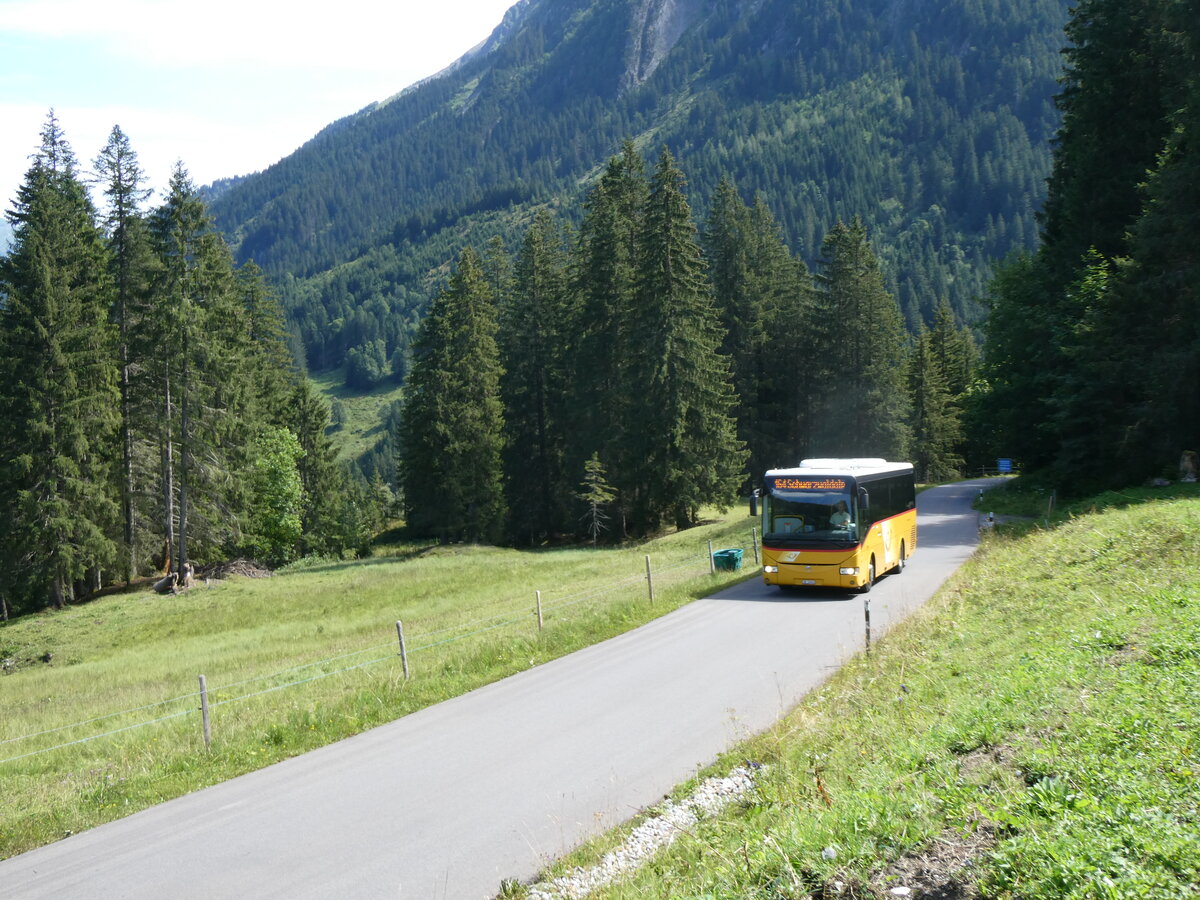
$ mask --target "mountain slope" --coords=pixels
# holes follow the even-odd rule
[[[861,215],[869,226],[911,324],[930,315],[942,295],[964,314],[983,285],[991,260],[1033,243],[1056,119],[1053,103],[1067,0],[699,0],[522,0],[487,42],[440,75],[331,125],[297,152],[264,172],[232,183],[213,201],[213,212],[244,258],[254,258],[282,287],[316,369],[341,364],[350,348],[382,340],[389,356],[405,346],[439,271],[464,243],[503,234],[512,245],[536,205],[551,203],[572,215],[590,178],[627,135],[648,153],[667,143],[690,178],[693,206],[702,213],[721,173],[732,175],[745,195],[762,191],[797,250],[811,261],[824,234],[837,220]]]

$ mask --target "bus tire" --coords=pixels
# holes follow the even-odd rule
[[[899,557],[895,570],[897,574],[901,574],[905,570],[907,563],[905,543],[902,541],[900,546]]]
[[[862,586],[858,588],[858,592],[862,594],[870,592],[876,579],[876,566],[874,557],[872,556],[868,570],[868,576],[867,580]]]

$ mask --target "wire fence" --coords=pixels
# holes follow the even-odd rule
[[[168,706],[186,704],[182,709],[96,733],[0,758],[0,765],[107,738],[202,712],[205,723],[205,740],[208,744],[208,710],[356,671],[385,662],[403,661],[404,677],[409,678],[408,656],[520,625],[544,629],[546,620],[589,602],[606,601],[644,587],[653,602],[654,587],[680,575],[696,577],[703,573],[695,571],[703,559],[711,572],[717,571],[710,541],[708,552],[686,556],[659,568],[652,567],[650,556],[645,557],[647,571],[576,592],[545,598],[536,590],[536,606],[532,606],[530,597],[524,596],[486,603],[475,609],[507,605],[505,610],[429,631],[418,631],[416,636],[423,642],[408,648],[400,621],[399,653],[394,639],[208,689],[200,675],[201,690],[22,735],[0,739],[0,747],[15,745]],[[253,685],[265,686],[226,697],[222,694]],[[756,563],[758,553],[757,534],[753,529],[751,534]],[[371,658],[344,665],[336,665],[370,654]],[[294,677],[310,670],[318,670],[304,677]],[[531,626],[532,616],[536,615],[536,626]],[[731,548],[744,553],[746,547]]]

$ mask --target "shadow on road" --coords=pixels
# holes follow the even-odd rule
[[[791,587],[782,587],[764,584],[759,575],[712,595],[712,599],[743,602],[794,603],[816,604],[825,603],[842,603],[860,596],[855,592],[843,590],[815,588]]]

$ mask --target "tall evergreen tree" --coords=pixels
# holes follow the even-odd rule
[[[644,161],[630,140],[625,142],[621,154],[610,159],[602,176],[585,201],[583,222],[580,226],[571,275],[575,318],[568,353],[573,362],[569,407],[575,412],[570,424],[566,468],[577,475],[586,461],[596,452],[615,484],[621,482],[619,447],[624,431],[623,411],[628,399],[622,394],[621,363],[627,355],[628,322],[632,311],[642,218],[648,190]],[[624,533],[624,521],[617,522],[617,531]]]
[[[1146,183],[1144,211],[1132,230],[1131,261],[1123,281],[1114,288],[1114,310],[1108,332],[1116,337],[1107,348],[1127,390],[1133,389],[1122,431],[1114,436],[1119,472],[1128,480],[1174,471],[1182,450],[1200,450],[1200,253],[1200,74],[1200,1],[1179,0],[1170,7],[1170,24],[1178,57],[1172,73],[1181,80],[1184,99],[1170,117],[1171,130],[1157,167]]]
[[[821,408],[814,425],[813,449],[818,456],[904,456],[907,448],[907,396],[903,381],[904,334],[901,314],[894,297],[886,289],[875,253],[871,248],[865,226],[856,218],[849,226],[839,222],[825,238],[816,307],[821,343],[819,365]]]
[[[789,464],[800,457],[811,416],[808,407],[812,391],[811,347],[812,285],[804,261],[793,258],[782,238],[780,227],[760,195],[752,208],[744,204],[730,179],[720,182],[711,206],[705,234],[705,244],[715,299],[725,334],[722,351],[731,361],[737,404],[738,437],[749,447],[749,471],[753,480],[769,467]]]
[[[504,510],[501,456],[504,424],[499,385],[500,367],[496,336],[496,315],[492,295],[477,254],[469,247],[461,255],[447,287],[433,300],[413,347],[414,357],[408,380],[400,431],[400,458],[398,462],[408,526],[416,533],[433,535],[442,540],[496,540],[504,524]]]
[[[14,229],[14,248],[0,263],[0,472],[0,578],[9,597],[41,597],[57,608],[71,599],[74,583],[81,580],[115,560],[118,551],[112,537],[120,512],[110,479],[119,409],[113,332],[108,320],[112,292],[109,263],[92,204],[78,176],[74,155],[52,111],[42,131],[41,143],[8,218]]]
[[[947,387],[952,397],[960,398],[968,392],[972,386],[979,361],[979,351],[970,329],[965,326],[959,327],[952,309],[947,299],[943,297],[939,302],[930,331],[931,348],[946,379]]]
[[[961,414],[954,401],[942,363],[936,350],[932,333],[920,326],[906,361],[906,376],[911,412],[911,456],[918,478],[931,482],[949,480],[959,474],[963,463],[957,449],[962,437]]]
[[[503,369],[501,384],[506,427],[505,479],[511,535],[524,544],[571,529],[567,519],[570,482],[566,479],[565,457],[567,390],[564,351],[569,332],[564,234],[547,211],[540,211],[528,232],[517,256],[513,286],[507,302],[501,305],[499,339]]]
[[[254,415],[256,419],[277,424],[287,424],[287,408],[298,377],[288,345],[288,336],[284,315],[260,268],[251,261],[238,266],[235,273],[235,289],[240,299],[240,308],[243,312],[248,351],[247,368],[252,380],[251,391],[255,405],[261,412]]]
[[[330,412],[323,399],[305,377],[296,381],[291,399],[286,406],[288,427],[296,436],[303,454],[298,458],[297,467],[303,493],[303,506],[301,512],[301,548],[304,553],[336,553],[355,547],[357,542],[341,540],[344,533],[339,522],[340,507],[346,494],[345,476],[337,461],[337,451],[326,432],[330,422]]]
[[[1158,215],[1173,201],[1145,190],[1146,172],[1168,169],[1187,156],[1187,139],[1179,141],[1196,68],[1195,49],[1180,37],[1192,27],[1187,11],[1193,0],[1161,0],[1132,4],[1103,0],[1085,0],[1071,12],[1067,70],[1059,103],[1063,113],[1043,223],[1042,246],[1033,260],[1019,260],[999,271],[993,285],[984,367],[990,394],[979,403],[980,420],[995,424],[998,442],[1021,458],[1025,470],[1050,470],[1068,490],[1087,490],[1104,483],[1115,484],[1165,465],[1165,446],[1154,463],[1144,438],[1163,431],[1162,423],[1184,421],[1178,411],[1190,405],[1174,388],[1192,380],[1194,352],[1184,337],[1181,353],[1151,377],[1146,367],[1170,358],[1162,343],[1188,330],[1159,323],[1190,321],[1194,316],[1173,314],[1170,308],[1179,291],[1168,288],[1135,298],[1138,267],[1125,267],[1120,259],[1146,246],[1129,240],[1147,220],[1167,224],[1165,233],[1193,234],[1178,206],[1165,216]],[[1189,194],[1187,177],[1172,185],[1173,196]],[[1174,397],[1164,405],[1150,398]],[[1175,285],[1170,266],[1163,274]]]
[[[246,469],[250,429],[245,414],[251,395],[249,334],[235,286],[232,260],[223,239],[214,230],[205,205],[182,164],[175,165],[164,202],[153,214],[151,224],[161,268],[156,289],[157,357],[153,368],[160,383],[163,517],[168,553],[180,573],[191,555],[190,538],[208,553],[237,537],[237,523],[245,504],[241,481],[228,475]]]
[[[107,203],[104,218],[114,290],[111,317],[117,327],[120,388],[120,417],[121,463],[118,471],[123,524],[121,564],[126,584],[132,580],[137,562],[135,500],[142,486],[135,481],[135,459],[147,446],[145,420],[139,417],[139,397],[135,396],[134,373],[146,348],[144,332],[148,312],[149,292],[154,262],[142,207],[151,192],[144,187],[145,177],[128,137],[115,125],[106,144],[94,162],[94,168],[102,184]]]
[[[745,475],[746,452],[737,438],[733,411],[736,400],[730,382],[729,360],[718,352],[722,338],[719,319],[707,284],[695,226],[685,194],[685,180],[669,151],[664,148],[653,175],[642,225],[635,304],[629,318],[626,356],[621,379],[628,404],[619,486],[628,500],[634,528],[642,534],[655,530],[668,515],[677,527],[692,526],[703,503],[729,503]]]
[[[1168,30],[1168,10],[1179,0],[1082,0],[1073,9],[1066,30],[1065,70],[1057,103],[1062,113],[1062,124],[1056,136],[1054,162],[1044,214],[1042,254],[1056,285],[1062,286],[1073,281],[1087,251],[1093,248],[1109,259],[1127,254],[1126,237],[1144,203],[1139,186],[1154,165],[1168,135],[1170,114],[1181,106],[1181,80],[1174,70],[1180,62],[1175,53],[1176,38]]]

